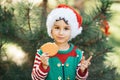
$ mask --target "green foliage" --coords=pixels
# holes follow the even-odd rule
[[[112,68],[112,69],[108,67],[109,68],[105,68],[104,64],[103,63],[104,59],[105,61],[104,56],[106,55],[105,53],[112,51],[112,47],[108,42],[107,38],[109,37],[107,36],[102,32],[101,27],[101,20],[107,19],[105,20],[110,20],[112,16],[112,12],[110,11],[111,1],[107,0],[91,0],[89,3],[89,1],[85,4],[84,9],[80,10],[80,12],[83,17],[83,22],[82,27],[83,25],[83,30],[82,34],[78,36],[73,40],[71,41],[74,43],[82,50],[84,51],[84,54],[86,57],[90,57],[88,56],[93,55],[92,62],[91,60],[92,64],[90,67],[90,72],[88,80],[114,80],[115,78],[115,68]],[[105,16],[103,19],[103,15]],[[112,74],[109,73],[114,73]],[[111,77],[108,77],[109,76]]]
[[[14,24],[11,23],[13,23],[12,19],[13,21],[13,15],[14,17],[13,13],[13,9],[11,7],[11,10],[8,10],[6,7],[2,8],[1,4],[0,7],[0,36],[9,37],[7,36],[11,37],[9,36],[14,36],[15,35],[14,31],[15,33]]]
[[[16,64],[11,62],[12,61],[9,61],[1,63],[1,66],[2,70],[0,70],[1,76],[1,80],[22,80],[20,79],[25,80],[31,80],[30,74],[31,76],[30,72],[31,74],[31,69],[28,67],[23,67],[25,66],[21,67],[17,66]],[[25,63],[25,65],[26,65],[26,64]],[[28,65],[27,64],[27,66],[28,66]]]

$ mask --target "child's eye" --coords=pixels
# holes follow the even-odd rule
[[[68,30],[70,29],[66,27],[66,28],[63,29]]]
[[[59,29],[59,27],[55,27],[55,29]]]

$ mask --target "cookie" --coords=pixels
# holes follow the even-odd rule
[[[58,51],[59,48],[58,47],[55,43],[48,42],[44,44],[39,48],[41,49],[43,53],[47,53],[50,57],[56,55]]]

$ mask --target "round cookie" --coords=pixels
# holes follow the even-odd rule
[[[47,53],[50,57],[56,55],[58,51],[59,48],[58,47],[55,43],[48,42],[44,44],[40,47],[43,53]]]

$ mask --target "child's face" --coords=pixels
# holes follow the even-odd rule
[[[64,20],[60,20],[55,22],[53,28],[52,26],[52,31],[51,32],[52,36],[55,41],[55,42],[60,43],[64,43],[68,42],[68,41],[70,38],[71,31],[70,26],[63,21]]]

